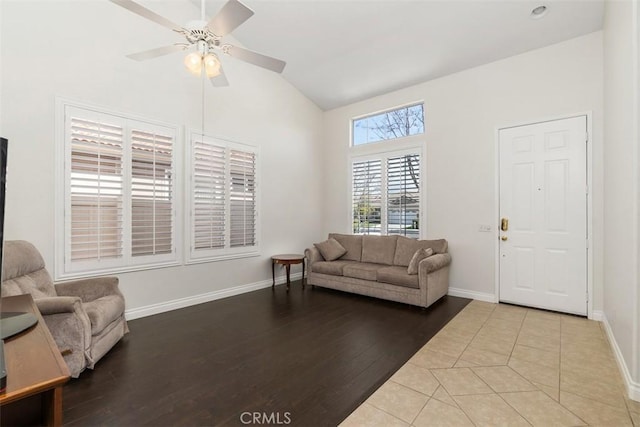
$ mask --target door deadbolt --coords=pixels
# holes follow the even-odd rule
[[[508,230],[508,226],[509,220],[506,218],[502,218],[501,221],[501,225],[500,227],[502,231],[506,231]]]

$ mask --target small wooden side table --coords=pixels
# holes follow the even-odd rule
[[[5,392],[0,394],[0,403],[2,414],[2,425],[20,424],[24,423],[52,426],[62,426],[62,387],[70,378],[69,370],[59,350],[31,296],[27,294],[2,298],[0,302],[3,311],[12,312],[30,312],[38,317],[38,323],[31,329],[6,340],[4,346],[7,375],[7,387]]]
[[[287,291],[290,287],[290,273],[291,265],[302,264],[302,286],[305,286],[304,282],[305,268],[305,256],[298,254],[282,254],[278,255],[271,256],[272,262],[272,289],[275,285],[275,265],[278,264],[283,265],[286,269]]]

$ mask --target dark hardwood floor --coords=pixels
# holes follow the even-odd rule
[[[470,301],[462,298],[446,297],[427,309],[308,286],[303,291],[298,280],[287,294],[284,286],[257,291],[128,322],[131,332],[98,363],[94,371],[87,371],[64,387],[64,425],[156,426],[244,425],[257,413],[263,425],[267,422],[303,426],[333,426],[338,424],[369,396]]]

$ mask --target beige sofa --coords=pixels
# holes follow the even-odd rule
[[[347,251],[339,258],[330,262],[324,259],[318,247],[314,246],[305,250],[309,269],[307,280],[308,284],[350,292],[424,307],[428,307],[447,293],[449,284],[449,266],[451,262],[447,240],[417,240],[399,236],[385,236],[329,234],[329,239],[334,239]],[[408,274],[407,268],[416,252],[423,248],[431,248],[434,254],[419,261],[417,274]]]

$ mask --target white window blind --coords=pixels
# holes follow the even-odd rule
[[[256,172],[255,157],[254,153],[231,149],[230,152],[230,173],[231,177],[230,198],[230,244],[231,248],[238,247],[254,246],[256,242],[256,182],[255,178]]]
[[[420,188],[420,163],[419,156],[414,154],[408,154],[397,157],[387,158],[387,234],[398,234],[408,237],[419,238]]]
[[[129,270],[177,262],[175,238],[175,145],[177,128],[130,118],[116,113],[108,113],[70,103],[62,103],[58,106],[64,117],[64,128],[60,159],[64,177],[63,184],[64,204],[59,210],[62,214],[59,220],[59,252],[65,254],[56,261],[56,277],[61,278]]]
[[[353,162],[352,177],[353,226],[353,234],[380,234],[381,229],[382,192],[381,190],[382,180],[382,162],[379,160]]]
[[[189,260],[194,262],[257,254],[258,248],[258,204],[257,181],[257,154],[255,148],[215,138],[208,137],[193,133],[191,137],[190,152],[191,172],[189,193],[191,197],[189,223],[191,238],[189,253]]]
[[[352,162],[352,221],[354,234],[377,234],[390,235],[395,234],[415,238],[420,238],[420,215],[421,205],[420,172],[421,168],[419,152],[395,153],[386,152],[368,156],[362,159],[354,158]]]
[[[193,176],[193,191],[191,192],[193,200],[193,245],[196,250],[215,249],[221,249],[225,247],[225,240],[226,218],[225,212],[226,190],[226,147],[207,143],[202,141],[194,141]]]
[[[131,181],[132,227],[131,236],[132,256],[139,256],[171,253],[173,246],[173,141],[173,136],[133,129],[131,133]]]
[[[122,180],[123,152],[123,127],[116,123],[86,120],[74,117],[70,121],[69,137],[71,146],[70,194],[70,261],[95,260],[121,258],[123,251],[123,184]]]

